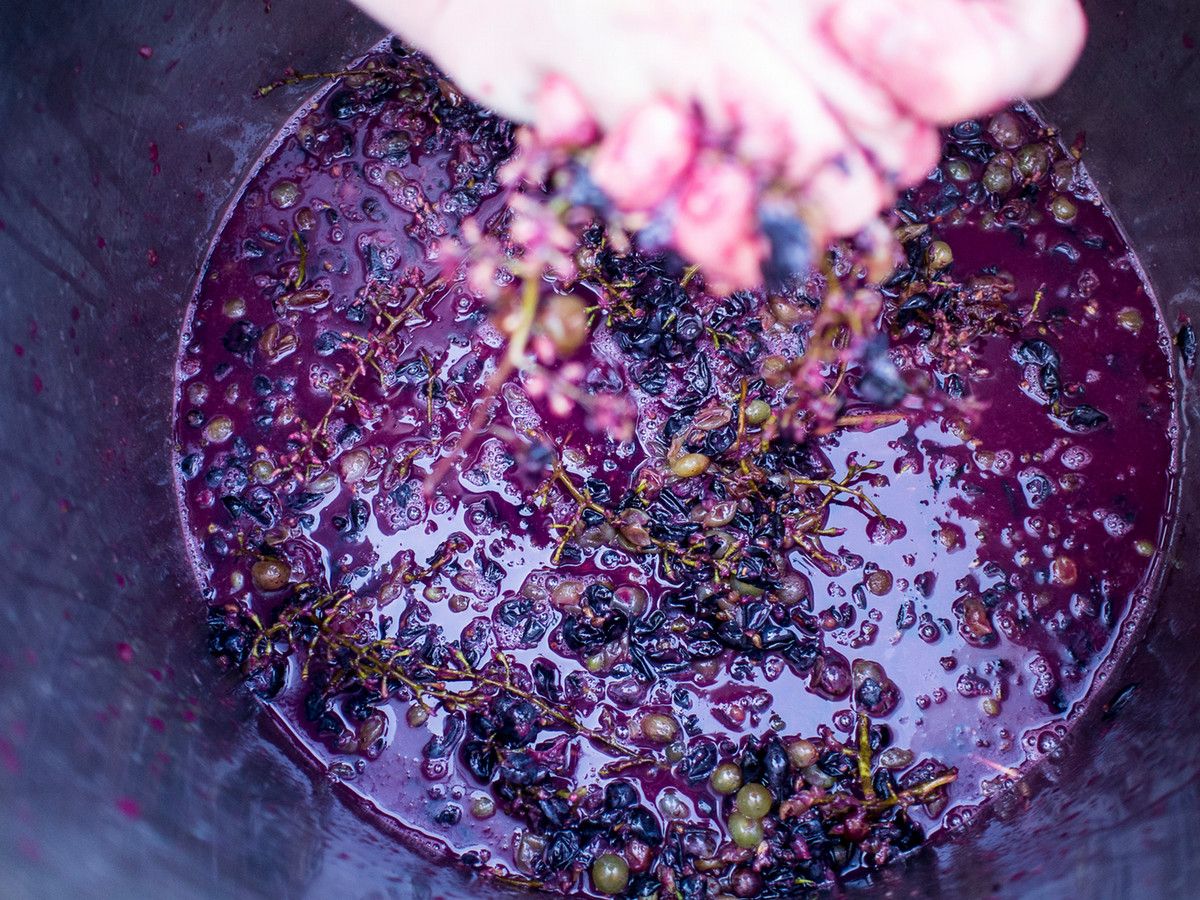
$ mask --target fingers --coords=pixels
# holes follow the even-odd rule
[[[922,179],[936,163],[941,145],[934,125],[987,111],[1015,97],[1045,93],[1059,85],[1082,48],[1087,27],[1077,0],[749,0],[743,5],[693,0],[675,7],[630,0],[545,5],[529,0],[484,15],[474,0],[354,0],[434,56],[464,90],[508,117],[535,122],[541,142],[570,149],[599,142],[590,169],[597,184],[622,211],[648,212],[673,203],[678,248],[730,286],[755,283],[766,243],[757,232],[757,191],[784,187],[809,210],[814,235],[850,235],[872,221],[899,189]],[[696,160],[702,142],[713,159]],[[711,48],[698,60],[696,46]]]
[[[812,210],[814,231],[828,237],[853,235],[874,219],[879,212],[894,199],[892,190],[888,187],[860,149],[851,147],[839,157],[822,168],[804,188],[805,198]]]
[[[778,167],[783,178],[794,185],[802,185],[824,164],[839,154],[850,139],[845,129],[809,81],[797,78],[793,70],[785,80],[771,79],[760,83],[756,100],[745,103],[737,110],[737,150],[739,155],[748,160],[771,163]],[[744,97],[755,97],[755,93],[747,91]]]
[[[899,106],[888,92],[855,69],[851,62],[825,40],[812,39],[807,52],[795,58],[795,64],[806,80],[814,85],[827,106],[834,111],[846,133],[845,144],[858,146],[887,185],[907,184],[923,176],[937,156],[931,155],[928,148],[937,146],[936,130],[926,122],[916,120]]]
[[[698,136],[698,124],[691,110],[675,100],[660,98],[644,104],[616,124],[602,140],[591,165],[591,174],[596,183],[618,207],[627,210],[648,210],[661,203],[675,188],[690,165],[695,154]]]
[[[598,127],[585,100],[571,81],[559,74],[551,74],[545,78],[539,88],[535,102],[535,125],[540,140],[549,147],[574,148],[587,146],[598,137]]]
[[[913,130],[901,141],[907,157],[899,169],[899,179],[897,186],[901,188],[910,187],[925,178],[938,164],[942,155],[942,136],[936,127],[925,123],[914,123]]]
[[[720,55],[713,65],[724,77],[710,87],[704,110],[707,122],[709,107],[720,106],[726,131],[734,136],[737,155],[751,164],[756,164],[795,185],[803,184],[825,163],[840,153],[847,140],[846,131],[813,83],[795,64],[796,48],[807,44],[801,25],[783,26],[780,22],[745,16],[728,24],[717,45]]]
[[[680,194],[673,233],[676,246],[685,257],[701,265],[717,291],[754,287],[761,282],[761,263],[766,254],[766,242],[759,233],[756,210],[757,188],[744,167],[726,159],[701,159],[690,174]]]
[[[755,41],[755,46],[738,48],[746,62],[733,86],[743,98],[759,98],[754,106],[743,106],[737,148],[739,157],[757,163],[782,160],[782,177],[806,202],[814,230],[834,236],[853,233],[872,220],[893,198],[895,189],[922,179],[937,160],[941,142],[934,127],[905,113],[888,93],[852,66],[832,45],[816,36],[811,22],[801,19],[745,24],[743,40]]]
[[[846,0],[832,8],[825,23],[831,39],[852,62],[921,119],[943,123],[984,112],[1016,97],[1040,95],[1057,88],[1081,52],[1087,25],[1076,0]]]

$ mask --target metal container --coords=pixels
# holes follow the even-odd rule
[[[5,3],[0,21],[0,614],[0,897],[473,897],[487,889],[374,829],[339,801],[335,786],[303,769],[267,735],[255,709],[201,652],[203,617],[184,552],[170,470],[171,374],[182,315],[220,212],[307,88],[289,88],[258,100],[254,89],[292,66],[304,72],[336,69],[380,38],[378,27],[332,0],[215,0]],[[1190,896],[1200,895],[1200,568],[1197,394],[1194,381],[1182,393],[1184,475],[1162,597],[1144,638],[1075,739],[1030,779],[1031,797],[1002,803],[969,840],[933,847],[865,893],[943,897]],[[1068,85],[1043,106],[1052,122],[1088,133],[1088,162],[1151,276],[1173,331],[1184,314],[1200,323],[1200,12],[1193,0],[1091,0],[1092,37],[1086,57]]]

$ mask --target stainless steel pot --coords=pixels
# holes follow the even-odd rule
[[[304,90],[293,87],[256,100],[253,90],[291,65],[304,72],[336,68],[379,38],[377,27],[332,0],[217,0],[90,3],[0,2],[0,614],[0,897],[470,896],[483,888],[370,828],[264,735],[255,711],[199,652],[204,630],[180,536],[169,468],[171,374],[181,316],[220,211]],[[1176,540],[1158,609],[1131,663],[1108,683],[1108,706],[1031,783],[1033,799],[1002,802],[972,840],[934,848],[865,893],[944,897],[1200,896],[1200,553],[1196,385],[1184,391],[1184,470]],[[1084,63],[1046,109],[1051,120],[1088,134],[1088,162],[1140,252],[1173,327],[1182,314],[1200,320],[1200,10],[1191,0],[1091,0],[1092,38]]]

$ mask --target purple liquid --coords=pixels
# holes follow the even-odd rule
[[[488,223],[503,208],[493,169],[508,153],[508,127],[467,108],[447,116],[426,83],[415,79],[404,95],[363,102],[366,91],[336,91],[289,132],[251,180],[214,244],[183,341],[177,425],[181,504],[201,583],[211,604],[241,601],[266,618],[285,594],[254,589],[252,548],[269,543],[289,565],[291,583],[309,581],[375,600],[392,633],[412,623],[436,622],[453,639],[473,622],[489,622],[495,644],[522,666],[549,659],[579,686],[575,705],[586,724],[642,746],[637,725],[646,711],[694,717],[697,734],[737,743],[749,735],[815,736],[823,726],[852,743],[856,705],[848,685],[819,685],[772,652],[748,661],[726,650],[715,665],[685,668],[652,684],[589,672],[582,654],[567,649],[548,589],[567,578],[645,587],[649,611],[664,607],[670,579],[644,556],[611,549],[555,564],[555,524],[570,520],[575,507],[560,489],[544,509],[521,509],[531,488],[515,474],[511,435],[535,428],[574,451],[567,468],[602,479],[617,497],[664,456],[659,436],[696,354],[668,367],[665,391],[651,396],[637,388],[645,364],[620,350],[603,323],[575,355],[584,393],[605,382],[631,394],[640,412],[636,441],[617,443],[578,410],[561,417],[529,376],[513,378],[486,430],[427,504],[421,494],[427,475],[468,421],[502,350],[479,300],[443,275],[439,255],[469,215]],[[1106,665],[1113,665],[1149,603],[1173,485],[1173,393],[1167,336],[1129,249],[1085,177],[1066,188],[1079,210],[1067,225],[1047,214],[1048,190],[1029,202],[1043,218],[1023,229],[980,226],[988,207],[960,185],[960,207],[937,218],[932,231],[952,246],[957,281],[995,266],[1013,276],[1004,301],[1022,324],[1012,333],[977,338],[957,369],[930,355],[915,329],[895,328],[891,355],[910,381],[939,385],[901,402],[902,420],[870,431],[843,429],[813,442],[838,478],[853,460],[881,463],[862,490],[892,523],[884,528],[844,495],[830,503],[823,547],[842,561],[831,569],[794,550],[790,562],[812,587],[797,611],[817,622],[821,651],[838,665],[874,660],[899,691],[893,707],[876,718],[891,730],[892,746],[958,769],[948,806],[913,809],[926,831],[956,824],[1058,744]],[[513,836],[526,826],[501,810],[481,820],[468,808],[490,792],[451,758],[427,760],[424,749],[447,725],[444,711],[415,728],[405,723],[406,701],[386,701],[382,754],[369,761],[319,733],[307,716],[298,663],[270,708],[288,734],[374,813],[513,872]],[[649,805],[718,827],[720,803],[706,783],[690,786],[670,770],[628,772]],[[1063,411],[1085,403],[1107,415],[1107,425],[1077,433],[1052,416],[1039,364],[1013,360],[1030,340],[1044,340],[1059,353]],[[356,403],[331,406],[331,390],[359,360],[351,345],[370,336],[381,310],[405,316],[378,365],[354,381]],[[398,585],[397,574],[425,564],[453,534],[470,541],[461,569]],[[611,753],[577,737],[576,782],[600,785]],[[740,378],[724,351],[700,341],[714,381],[728,398]],[[805,334],[768,329],[763,339],[770,353],[799,354]],[[908,202],[918,211],[947,195],[948,174],[919,187]],[[312,452],[300,436],[323,420],[336,444]],[[510,624],[503,608],[522,592],[534,602]],[[720,304],[692,285],[689,294],[701,313]],[[974,183],[985,167],[968,159]],[[849,414],[879,412],[860,402]]]

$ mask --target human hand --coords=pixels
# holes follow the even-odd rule
[[[937,162],[940,147],[936,126],[991,110],[1012,99],[1047,94],[1063,80],[1082,49],[1086,27],[1078,0],[661,0],[513,0],[501,5],[462,0],[354,0],[433,58],[466,93],[512,119],[533,124],[542,142],[579,147],[600,141],[591,164],[592,177],[619,209],[668,217],[675,246],[721,287],[740,288],[759,284],[770,247],[760,225],[764,207],[783,207],[803,219],[814,244],[859,231]]]

